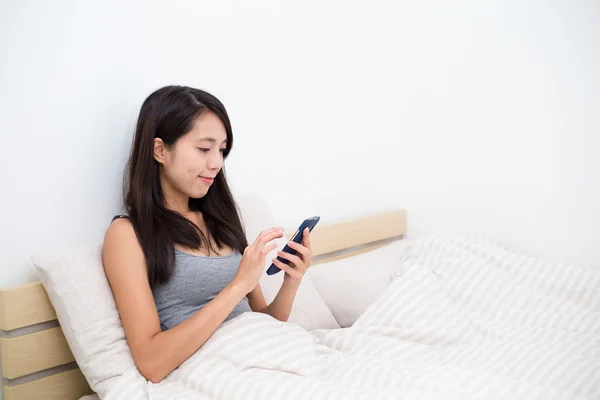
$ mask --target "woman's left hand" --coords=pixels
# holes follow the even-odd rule
[[[277,254],[280,257],[288,260],[290,264],[286,264],[274,258],[273,263],[279,268],[285,272],[284,282],[293,282],[299,284],[306,271],[310,267],[312,260],[312,254],[310,240],[309,236],[310,232],[308,228],[305,228],[302,239],[302,244],[300,244],[290,241],[286,244],[291,248],[296,251],[296,256],[279,250]]]

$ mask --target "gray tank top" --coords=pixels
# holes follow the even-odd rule
[[[227,255],[210,257],[194,255],[175,249],[175,266],[173,275],[168,282],[153,289],[153,295],[158,312],[162,330],[170,329],[189,318],[213,299],[232,281],[237,272],[242,256],[236,249]],[[252,311],[249,305],[247,297],[244,297],[227,317],[224,322],[234,318],[245,312]],[[126,214],[119,214],[112,219],[113,221],[118,218],[128,218]]]
[[[170,329],[189,318],[217,296],[235,277],[242,255],[236,250],[226,256],[214,256],[210,257],[194,255],[175,249],[176,259],[174,273],[168,282],[155,288],[153,294],[158,311],[162,330]],[[245,312],[251,311],[247,297],[244,297],[227,317],[224,322],[234,318]]]

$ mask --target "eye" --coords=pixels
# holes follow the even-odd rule
[[[228,149],[224,148],[222,148],[221,150],[220,148],[220,152],[224,155],[222,156],[227,156],[229,152]]]
[[[210,148],[198,148],[201,152],[206,153],[210,151]]]

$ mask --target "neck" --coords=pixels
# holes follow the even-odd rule
[[[189,197],[182,194],[170,186],[166,180],[161,176],[161,182],[165,206],[169,209],[180,213],[185,214],[190,212],[189,203]]]

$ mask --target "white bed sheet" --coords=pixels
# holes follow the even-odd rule
[[[216,399],[390,399],[530,399],[591,400],[600,397],[600,273],[554,264],[513,252],[485,241],[423,238],[411,243],[387,291],[373,303],[351,328],[307,332],[298,325],[280,322],[263,313],[246,313],[223,324],[204,346],[162,382],[155,384],[147,382],[135,371],[116,380],[105,399],[109,400]]]

